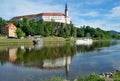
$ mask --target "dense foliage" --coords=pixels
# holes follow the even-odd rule
[[[99,28],[93,28],[89,26],[83,26],[79,28],[77,28],[77,37],[91,37],[97,39],[111,39],[112,37],[112,35],[107,31],[105,31]]]
[[[44,22],[43,20],[37,21],[35,19],[31,19],[30,21],[29,17],[25,17],[21,20],[15,20],[5,21],[4,19],[0,18],[0,27],[3,27],[6,23],[11,22],[15,24],[17,28],[21,29],[25,34],[26,36],[30,35],[34,36],[35,35],[40,35],[45,37],[52,36],[66,37],[90,37],[96,39],[112,39],[112,38],[116,39],[120,39],[120,33],[118,34],[119,33],[114,33],[114,34],[109,31],[105,31],[99,28],[95,28],[88,26],[82,26],[79,28],[74,27],[72,23],[68,25],[69,24],[57,23],[53,21],[51,22]]]
[[[16,27],[20,28],[21,30],[22,28],[23,33],[24,31],[27,36],[30,35],[37,35],[46,36],[44,37],[49,36],[54,36],[65,37],[69,37],[76,36],[76,30],[75,32],[76,28],[72,25],[74,24],[67,25],[69,24],[57,23],[53,21],[51,22],[45,22],[42,20],[38,21],[38,23],[35,19],[29,20],[29,18],[28,17],[24,17],[23,20],[11,21],[12,22],[16,25]]]
[[[17,28],[16,33],[18,38],[24,37],[25,35],[25,33],[19,28]]]
[[[117,72],[113,75],[114,81],[120,81],[120,71]]]
[[[114,31],[112,30],[108,32],[111,34],[112,38],[120,39],[120,32]]]
[[[0,17],[0,28],[3,27],[6,23],[6,21]]]
[[[88,76],[82,77],[78,77],[76,81],[105,81],[105,79],[103,78],[101,78],[95,74],[91,74]]]

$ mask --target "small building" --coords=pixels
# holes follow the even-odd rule
[[[11,62],[15,62],[17,58],[17,48],[12,48],[8,50],[8,56],[9,54],[8,61]]]
[[[12,23],[8,23],[3,27],[1,29],[1,34],[5,34],[8,35],[6,36],[10,38],[13,37],[17,37],[16,33],[16,29],[17,29],[15,25]]]

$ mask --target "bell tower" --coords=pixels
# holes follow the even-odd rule
[[[65,22],[67,25],[68,19],[68,11],[67,2],[65,5]]]
[[[67,2],[65,5],[65,17],[68,17],[68,11]]]

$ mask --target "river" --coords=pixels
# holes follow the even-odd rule
[[[84,76],[94,72],[95,73],[99,74],[104,72],[108,72],[116,70],[120,70],[120,41],[118,40],[114,40],[116,41],[99,41],[95,42],[91,45],[76,45],[73,43],[63,43],[59,42],[47,43],[44,44],[39,46],[35,45],[35,46],[30,45],[12,46],[0,46],[0,81],[39,81],[44,79],[48,79],[51,77],[61,77],[64,79],[69,80],[73,80],[77,77],[80,76]]]

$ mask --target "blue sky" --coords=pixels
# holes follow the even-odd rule
[[[78,27],[85,25],[87,25],[97,28],[95,27],[99,27],[105,30],[115,30],[120,32],[120,0],[0,0],[0,17],[2,17],[4,19],[8,20],[15,16],[17,16],[29,14],[35,14],[43,12],[59,12],[64,13],[64,6],[67,1],[68,4],[69,16],[73,24]]]

